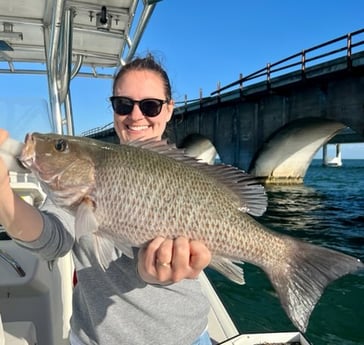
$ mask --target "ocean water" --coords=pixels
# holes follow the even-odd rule
[[[355,256],[364,261],[364,160],[343,160],[343,167],[323,167],[320,160],[314,160],[308,171],[303,185],[295,186],[274,186],[267,188],[269,203],[267,212],[259,220],[271,229]],[[364,272],[343,276],[328,286],[311,315],[309,325],[305,335],[313,345],[364,345]],[[264,272],[252,265],[244,264],[246,285],[242,286],[232,283],[217,273],[209,270],[207,273],[226,307],[233,317],[235,323],[241,333],[288,331],[296,330],[284,312]]]

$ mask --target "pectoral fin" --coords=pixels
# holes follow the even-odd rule
[[[131,245],[126,241],[119,240],[116,243],[114,239],[107,235],[107,233],[99,231],[99,226],[94,213],[92,201],[85,199],[79,206],[76,213],[75,222],[75,232],[76,240],[78,241],[80,237],[89,234],[93,234],[95,254],[100,265],[104,270],[108,267],[110,263],[118,258],[115,249],[115,247],[121,250],[123,254],[133,259],[133,251]]]
[[[116,252],[117,247],[122,253],[130,258],[134,257],[133,251],[131,246],[126,243],[122,242],[115,243],[114,240],[108,237],[103,233],[99,232],[93,233],[95,253],[99,263],[103,269],[107,269],[110,263],[115,260],[119,257]]]
[[[75,237],[78,242],[80,237],[93,233],[97,233],[99,225],[97,221],[94,213],[94,209],[93,205],[91,201],[87,199],[80,204],[76,212],[75,219]]]

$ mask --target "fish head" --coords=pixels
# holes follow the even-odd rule
[[[95,183],[94,169],[94,164],[85,143],[81,141],[76,137],[54,134],[28,133],[25,139],[25,144],[19,158],[20,162],[27,168],[32,171],[50,197],[60,206],[73,206],[81,202],[85,197],[89,198]]]

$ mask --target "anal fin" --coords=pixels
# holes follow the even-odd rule
[[[238,284],[243,285],[245,284],[244,275],[243,269],[239,266],[228,259],[220,256],[213,256],[209,266],[210,267],[223,275],[232,281]]]

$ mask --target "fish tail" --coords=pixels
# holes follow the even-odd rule
[[[309,318],[317,302],[321,296],[326,286],[331,282],[347,274],[364,269],[364,264],[358,259],[336,251],[311,244],[299,241],[288,239],[292,244],[292,253],[287,264],[281,265],[277,265],[269,270],[265,269],[273,285],[279,296],[282,305],[292,322],[301,332],[305,332],[308,324]]]

